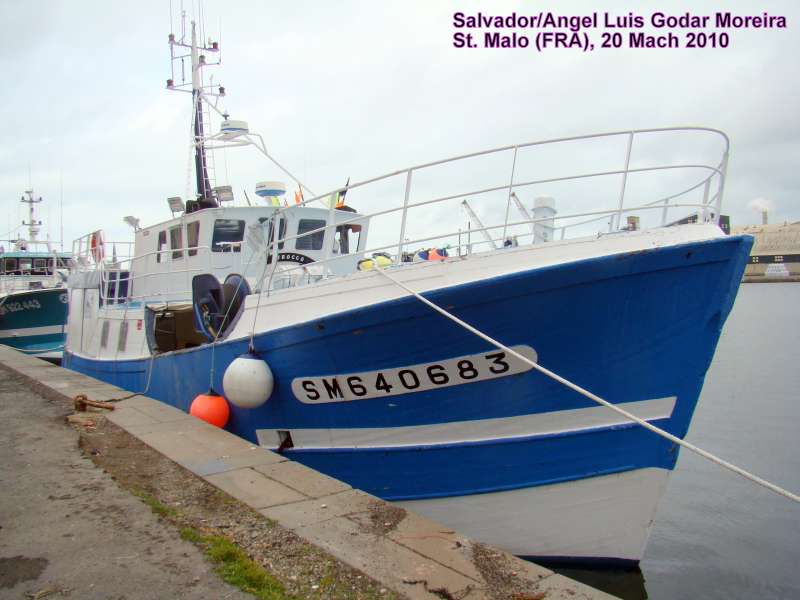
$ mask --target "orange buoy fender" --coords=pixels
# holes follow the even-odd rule
[[[192,402],[190,408],[190,414],[198,418],[218,427],[223,428],[228,421],[230,414],[230,410],[227,402],[224,397],[210,391],[207,393],[196,396]]]

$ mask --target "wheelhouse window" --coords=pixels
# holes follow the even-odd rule
[[[278,239],[281,240],[285,238],[287,225],[285,218],[280,218],[278,226]],[[270,247],[273,241],[274,229],[273,217],[270,217],[267,224],[268,236],[268,248]],[[283,250],[286,242],[279,241],[278,246],[278,250]]]
[[[32,268],[32,261],[33,260],[25,258],[27,259],[20,259],[19,263],[20,269],[23,273],[30,273],[30,272]]]
[[[48,259],[34,259],[34,272],[37,274],[47,274],[48,270]]]
[[[196,256],[198,252],[197,248],[199,243],[199,239],[200,221],[195,221],[193,222],[187,223],[187,238],[188,256]]]
[[[165,257],[164,253],[166,246],[166,231],[160,231],[158,235],[157,248],[156,262],[159,263],[163,262]]]
[[[359,224],[355,224],[353,225],[349,225],[349,234],[350,252],[356,252],[360,249],[362,226]]]
[[[296,238],[296,250],[321,250],[323,246],[324,236],[324,229],[313,234]],[[298,227],[298,235],[299,235],[325,227],[326,223],[325,219],[300,219]]]
[[[178,226],[170,229],[170,247],[172,250],[172,259],[174,260],[183,258],[182,226]]]
[[[245,224],[245,220],[225,219],[217,219],[214,224],[214,228],[212,238],[212,252],[241,252],[241,243],[244,237]]]
[[[335,231],[334,246],[334,252],[344,255],[357,251],[360,242],[361,226],[357,224],[353,225],[348,224],[337,226]]]
[[[3,271],[5,273],[15,273],[18,269],[18,260],[15,258],[4,258]]]

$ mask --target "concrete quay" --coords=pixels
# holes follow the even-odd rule
[[[78,449],[78,432],[64,424],[65,408],[34,393],[21,377],[0,369],[0,584],[0,600],[56,600],[66,598],[77,600],[117,600],[177,598],[188,600],[222,599],[252,600],[252,596],[222,582],[197,546],[181,539],[173,527],[159,519],[139,498],[120,488],[112,478],[81,455]]]
[[[478,543],[446,527],[406,511],[210,425],[159,401],[139,395],[114,403],[115,410],[101,412],[108,421],[189,472],[339,561],[381,584],[381,594],[413,599],[516,599],[520,600],[609,599],[614,597],[496,549]],[[19,415],[30,411],[29,431],[35,431],[43,419],[35,395],[68,405],[77,394],[84,394],[91,400],[106,401],[129,396],[130,392],[0,346],[0,381],[11,380],[18,383],[15,424],[24,423]],[[54,489],[62,482],[61,470],[72,469],[62,451],[54,464],[31,463],[32,471],[48,480],[33,486],[26,484],[27,472],[3,472],[3,486],[15,497],[14,504],[35,509],[42,493],[38,486]],[[161,585],[158,573],[133,573],[127,565],[109,561],[103,566],[110,580],[121,587],[110,588],[106,594],[80,597],[149,598],[144,589]],[[192,554],[190,592],[151,597],[235,597],[250,597],[234,589],[222,590],[225,584],[206,575],[212,568]],[[5,539],[9,526],[7,516],[0,516],[0,571],[7,559],[30,552],[18,538]],[[56,563],[63,572],[82,568],[80,558],[57,543],[53,548],[56,554],[40,575],[42,582]],[[171,564],[188,553],[189,542],[155,544],[159,560]],[[141,511],[148,512],[143,503],[118,488],[111,491],[142,510],[124,509],[131,517],[127,526],[134,534],[143,528]],[[98,478],[99,470],[91,466],[71,471],[70,477],[85,477],[87,485]],[[105,544],[118,544],[118,549],[105,549],[108,555],[128,553],[128,542],[109,534]],[[34,444],[26,443],[32,456],[51,442],[51,434],[41,434]],[[25,524],[33,529],[25,539],[50,535],[47,528],[38,531],[30,513]],[[2,419],[3,437],[8,439],[9,419]],[[88,510],[85,516],[74,515],[72,524],[96,514]],[[71,429],[50,419],[47,428]],[[0,599],[4,597],[4,575],[0,572]],[[127,580],[132,588],[124,596],[122,590]],[[0,402],[8,402],[9,390],[5,389]],[[71,460],[85,463],[76,451]]]

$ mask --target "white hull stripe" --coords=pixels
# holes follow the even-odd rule
[[[27,328],[20,328],[0,330],[0,338],[11,338],[55,334],[60,334],[64,332],[64,327],[60,325],[56,325],[52,326],[46,326]]]
[[[606,407],[593,407],[508,417],[411,426],[379,428],[291,429],[292,440],[295,449],[376,448],[465,443],[573,432],[629,424],[628,420]],[[653,420],[670,417],[675,406],[676,396],[663,398],[623,403],[619,405],[642,419]],[[256,430],[261,446],[273,448],[279,445],[277,430]]]

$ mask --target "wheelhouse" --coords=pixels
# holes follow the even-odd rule
[[[292,266],[309,265],[328,258],[331,274],[344,274],[355,271],[366,241],[368,225],[366,219],[351,223],[359,215],[347,207],[333,210],[303,206],[285,208],[265,207],[225,207],[201,209],[136,231],[130,271],[131,288],[130,295],[143,298],[168,293],[170,299],[185,299],[193,277],[198,274],[211,274],[221,281],[232,272],[254,281],[274,258],[270,255],[273,237],[278,236],[274,249],[281,272]],[[334,228],[328,227],[329,223],[342,223]]]

